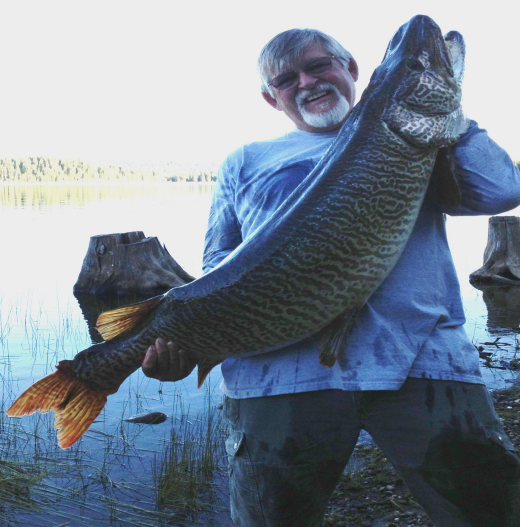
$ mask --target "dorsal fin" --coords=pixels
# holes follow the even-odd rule
[[[142,319],[158,306],[164,297],[164,295],[160,295],[141,302],[125,306],[112,310],[106,311],[100,314],[97,320],[96,330],[100,333],[104,340],[110,340],[135,327]]]

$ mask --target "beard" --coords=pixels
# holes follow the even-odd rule
[[[323,128],[339,124],[343,121],[350,111],[350,105],[345,96],[340,93],[336,86],[328,82],[321,82],[312,89],[299,91],[295,98],[298,108],[303,119],[306,124],[315,128]],[[335,106],[329,110],[321,113],[315,113],[307,111],[305,107],[305,102],[314,95],[324,91],[333,91],[336,95],[338,100]]]

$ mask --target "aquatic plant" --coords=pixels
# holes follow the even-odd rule
[[[35,525],[49,527],[68,523],[75,526],[134,525],[141,527],[154,527],[172,523],[181,514],[189,514],[192,525],[209,525],[212,518],[223,516],[223,521],[218,520],[217,525],[225,525],[228,517],[226,487],[222,479],[226,462],[223,452],[223,436],[225,429],[215,405],[221,398],[208,389],[199,396],[204,399],[204,410],[192,418],[181,387],[171,383],[160,385],[138,373],[125,383],[111,409],[103,412],[82,440],[65,452],[57,446],[52,413],[31,415],[22,419],[8,418],[5,413],[22,387],[40,374],[40,370],[52,371],[56,362],[73,354],[90,338],[82,317],[69,306],[61,306],[58,315],[51,318],[30,296],[18,298],[12,305],[7,305],[0,295],[0,474],[0,526],[5,527]],[[124,418],[159,409],[170,416],[164,423],[154,426],[126,423]],[[174,480],[183,482],[183,487],[175,499]]]
[[[212,498],[215,471],[224,467],[227,463],[223,446],[227,428],[222,422],[221,412],[212,403],[209,389],[207,389],[206,398],[206,409],[194,419],[190,419],[189,414],[183,414],[177,429],[172,428],[169,441],[160,455],[156,457],[154,468],[154,476],[157,486],[157,505],[160,509],[168,506],[172,506],[192,510],[197,510],[207,507]]]

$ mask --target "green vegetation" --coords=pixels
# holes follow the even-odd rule
[[[226,463],[223,438],[226,434],[226,427],[222,424],[220,412],[209,403],[206,411],[191,422],[188,415],[183,414],[176,431],[173,427],[170,434],[170,441],[166,445],[163,452],[156,458],[154,469],[154,477],[157,487],[156,501],[159,508],[178,508],[190,510],[206,509],[212,501],[211,496],[214,491],[214,484],[215,474],[219,467],[224,467]]]
[[[36,505],[30,497],[31,492],[34,486],[40,483],[45,476],[45,473],[41,472],[34,463],[28,463],[24,464],[13,462],[0,460],[0,503],[4,506],[10,506],[19,509],[31,509]]]
[[[0,525],[8,527],[70,525],[84,526],[93,525],[133,525],[141,527],[158,527],[164,525],[179,525],[174,521],[180,517],[188,517],[193,525],[204,525],[220,514],[228,516],[226,503],[221,494],[225,487],[226,463],[223,439],[227,429],[221,424],[220,412],[211,403],[208,392],[208,411],[191,418],[186,414],[174,415],[160,428],[151,430],[148,425],[134,425],[121,421],[102,430],[91,428],[81,440],[66,451],[61,450],[56,443],[52,414],[36,414],[20,420],[6,418],[4,409],[11,403],[1,405],[0,414]],[[134,394],[139,406],[145,396],[137,390]],[[127,417],[131,404],[128,400],[122,417]]]
[[[136,163],[100,164],[82,160],[66,160],[42,157],[32,157],[25,159],[0,159],[0,182],[9,183],[65,183],[72,182],[76,183],[133,182],[208,182],[216,181],[217,168],[214,164],[184,163]]]

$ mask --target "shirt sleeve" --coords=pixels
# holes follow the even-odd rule
[[[218,172],[217,181],[213,194],[205,240],[203,259],[203,273],[206,273],[216,266],[229,254],[242,243],[242,237],[240,225],[236,214],[235,203],[235,191],[237,178],[240,164],[236,162],[237,152],[236,152],[228,157],[220,167]]]
[[[453,148],[453,153],[457,170],[457,179],[460,187],[462,199],[460,205],[453,207],[439,205],[442,211],[450,215],[493,215],[508,211],[520,205],[520,173],[518,168],[506,152],[489,137],[487,131],[478,127],[477,122],[471,121],[470,127]]]

